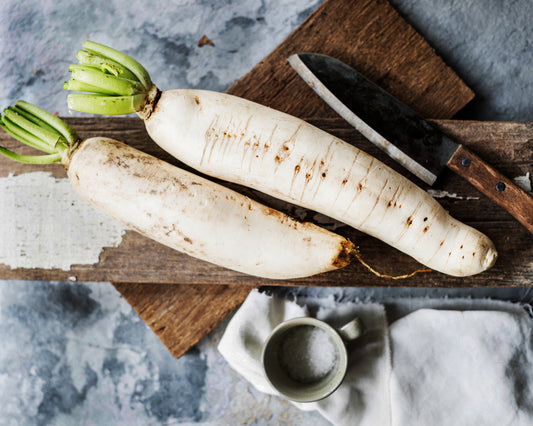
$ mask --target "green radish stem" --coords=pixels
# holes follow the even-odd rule
[[[61,158],[62,158],[60,154],[38,155],[21,155],[13,152],[3,147],[0,147],[0,154],[1,154],[10,159],[19,162],[29,164],[49,164],[61,162]]]
[[[141,110],[146,103],[147,96],[145,94],[141,94],[129,96],[109,96],[98,94],[86,95],[76,94],[68,95],[67,101],[69,109],[88,113],[108,115],[123,115],[137,112]]]
[[[6,108],[0,118],[0,127],[14,138],[31,147],[46,153],[46,155],[21,155],[9,150],[4,147],[0,147],[0,154],[19,162],[31,164],[46,164],[57,163],[66,161],[69,153],[78,144],[79,138],[74,130],[59,118],[36,106],[24,101],[18,101],[15,106]]]
[[[101,89],[103,93],[118,95],[132,95],[140,93],[143,93],[143,87],[139,82],[110,74],[107,72],[108,68],[95,68],[83,65],[70,65],[69,70],[72,74],[72,80],[85,83]]]
[[[98,68],[100,68],[105,71],[116,76],[120,76],[127,79],[134,80],[136,79],[135,75],[125,68],[119,64],[109,59],[96,54],[90,53],[84,50],[80,50],[75,57],[78,59],[80,65],[92,66]]]
[[[80,65],[70,65],[71,79],[64,84],[63,88],[67,90],[86,92],[91,94],[70,94],[67,99],[68,107],[73,110],[95,114],[116,115],[123,115],[141,111],[146,104],[154,87],[147,71],[140,63],[123,53],[109,47],[89,41],[83,43],[84,50],[80,50],[76,56]]]

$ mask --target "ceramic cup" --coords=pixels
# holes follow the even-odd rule
[[[337,329],[318,319],[307,317],[301,317],[288,320],[278,325],[272,332],[265,342],[262,352],[262,363],[267,378],[271,385],[285,398],[298,402],[308,402],[317,401],[328,396],[336,390],[342,382],[346,374],[348,363],[348,353],[346,345],[359,337],[363,332],[363,325],[360,319],[356,318]]]

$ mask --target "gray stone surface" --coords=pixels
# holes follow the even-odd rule
[[[50,425],[111,424],[117,425],[218,424],[327,424],[317,414],[300,412],[285,401],[261,394],[232,371],[215,349],[224,328],[224,323],[184,356],[176,361],[109,283],[63,283],[0,281],[0,425]],[[22,98],[66,116],[66,94],[58,89],[68,77],[67,68],[85,38],[110,44],[136,57],[146,65],[159,88],[189,87],[224,90],[272,50],[321,2],[317,0],[228,0],[130,1],[5,0],[0,3],[0,106],[4,107]],[[460,116],[484,120],[533,120],[532,4],[530,0],[472,2],[457,0],[391,0],[395,6],[478,93],[478,98]],[[399,296],[465,296],[531,300],[529,289],[461,291],[457,290],[353,289],[332,288],[328,289],[273,289],[281,294],[294,292],[322,298],[392,300]],[[216,46],[196,46],[203,35],[208,36]]]
[[[509,1],[493,0],[476,1],[444,0],[416,1],[404,0],[392,0],[391,2],[397,9],[426,39],[446,61],[476,93],[476,98],[459,116],[465,119],[508,121],[531,121],[533,117],[533,46],[532,42],[533,26],[533,2],[518,0]]]
[[[80,2],[69,0],[46,0],[41,2],[6,0],[0,3],[0,76],[0,105],[8,105],[21,98],[63,115],[69,113],[66,104],[67,93],[60,90],[62,83],[68,79],[68,65],[75,62],[75,55],[84,40],[88,39],[110,45],[133,56],[145,66],[160,89],[185,88],[198,88],[223,91],[244,74],[272,50],[320,4],[320,0],[259,0],[243,1],[189,0],[148,2],[125,0],[95,0]],[[203,34],[212,40],[216,46],[197,47]]]

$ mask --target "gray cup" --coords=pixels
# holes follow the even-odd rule
[[[343,381],[347,370],[348,356],[346,344],[355,340],[363,333],[363,325],[360,319],[356,318],[349,322],[339,329],[335,329],[325,322],[309,317],[301,317],[292,319],[281,323],[274,329],[264,344],[262,354],[262,363],[267,378],[271,385],[283,396],[290,400],[298,402],[312,402],[325,398],[335,391]]]

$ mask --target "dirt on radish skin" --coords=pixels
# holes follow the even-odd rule
[[[6,108],[0,119],[0,127],[20,142],[42,151],[45,155],[22,155],[0,146],[0,154],[19,162],[33,164],[46,164],[61,163],[65,166],[70,182],[79,195],[95,207],[132,229],[162,244],[189,255],[224,267],[252,275],[274,279],[302,278],[346,266],[356,254],[356,247],[345,238],[310,223],[300,223],[286,215],[229,189],[142,152],[114,139],[95,137],[82,141],[71,127],[55,116],[27,102],[19,101],[15,106]]]
[[[350,263],[355,251],[354,245],[342,237],[310,223],[301,223],[280,212],[260,204],[242,195],[138,151],[120,142],[106,138],[91,138],[82,143],[74,153],[68,167],[68,174],[75,189],[84,199],[134,230],[177,250],[198,258],[245,273],[276,279],[283,279],[307,276],[343,267]]]

